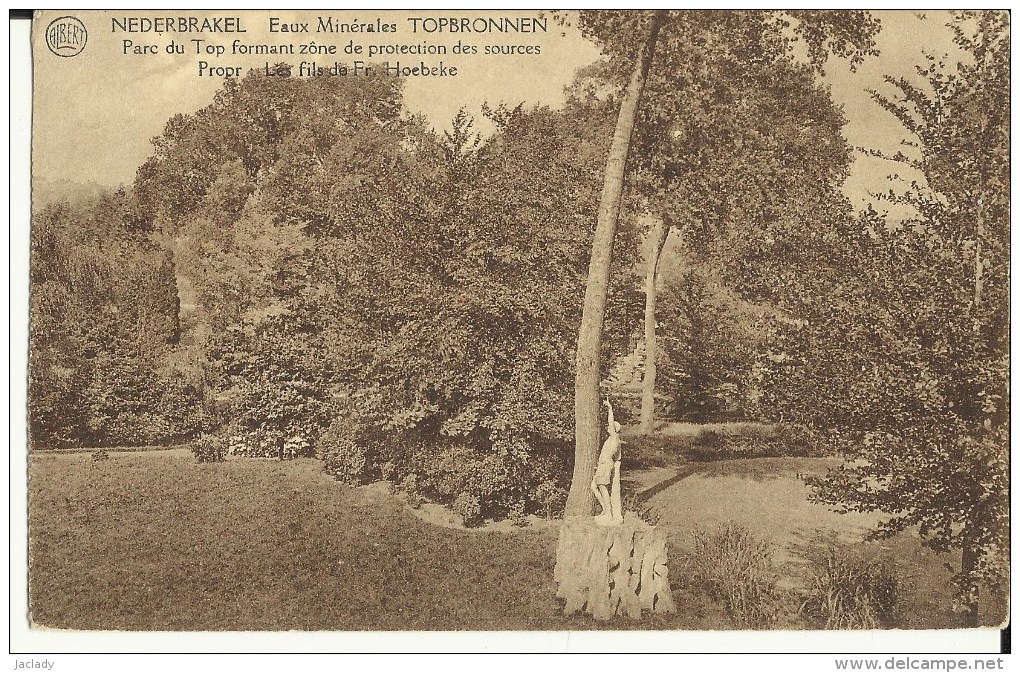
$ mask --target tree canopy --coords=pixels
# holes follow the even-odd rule
[[[575,95],[564,109],[485,108],[496,133],[482,140],[466,112],[458,114],[448,132],[438,134],[402,109],[399,80],[339,78],[290,79],[253,74],[227,84],[208,108],[171,119],[150,160],[139,171],[135,189],[152,229],[171,239],[181,275],[194,285],[200,309],[195,335],[202,334],[210,402],[234,435],[319,435],[339,417],[365,457],[354,480],[387,470],[398,479],[413,476],[435,495],[451,499],[469,490],[488,514],[531,505],[538,485],[562,483],[571,431],[571,365],[599,171],[606,152],[605,130],[611,122],[610,105]],[[625,273],[614,283],[613,316],[635,309]],[[461,462],[454,486],[431,478],[451,454]],[[618,319],[610,342],[620,350],[627,333],[626,320]],[[625,269],[635,253],[627,253],[618,262]]]
[[[872,209],[839,225],[832,240],[821,239],[831,272],[790,283],[787,294],[817,298],[801,302],[800,322],[787,332],[786,384],[775,404],[825,432],[851,461],[818,485],[817,499],[854,511],[881,511],[890,515],[878,532],[886,535],[914,525],[929,545],[938,550],[963,549],[963,562],[957,579],[974,623],[978,582],[1000,587],[1008,532],[1008,415],[1009,57],[1007,16],[1000,12],[960,12],[952,26],[964,60],[955,66],[930,57],[913,80],[888,78],[888,90],[872,92],[876,102],[899,119],[910,136],[902,152],[888,158],[912,165],[924,176],[902,189],[893,188],[884,196],[913,213],[901,221]]]

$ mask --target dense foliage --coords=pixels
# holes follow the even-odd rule
[[[699,12],[671,14],[662,34],[636,128],[638,150],[631,177],[634,194],[648,198],[694,253],[717,265],[719,275],[745,300],[762,305],[755,328],[761,342],[747,382],[760,418],[797,421],[826,436],[851,461],[818,485],[817,499],[849,509],[890,513],[880,535],[916,526],[924,541],[937,550],[962,549],[958,584],[972,624],[977,622],[977,584],[1002,587],[1007,533],[1008,439],[1009,26],[1004,12],[963,12],[953,22],[961,63],[949,65],[930,57],[916,81],[888,79],[892,94],[874,92],[875,100],[901,122],[912,140],[892,158],[923,177],[885,196],[906,219],[872,210],[856,217],[838,191],[849,165],[849,148],[839,135],[843,117],[811,78],[829,53],[849,57],[852,66],[873,50],[875,24],[866,13],[800,12]],[[651,13],[581,13],[581,29],[622,62],[633,61]],[[704,303],[696,292],[674,293],[675,316]],[[797,51],[791,36],[805,40],[808,59],[790,58]],[[689,318],[675,322],[681,336],[699,327]],[[703,323],[723,324],[709,313]],[[688,371],[673,372],[674,385]]]
[[[208,394],[207,409],[215,430],[273,454],[274,438],[300,436],[317,446],[331,473],[352,484],[379,477],[412,482],[419,493],[446,502],[458,501],[470,518],[548,509],[570,463],[573,346],[606,132],[610,106],[576,96],[564,111],[486,108],[496,133],[482,140],[468,114],[458,113],[449,131],[438,135],[402,111],[400,80],[339,78],[289,79],[254,74],[228,83],[208,108],[170,120],[153,156],[140,170],[135,187],[146,220],[172,240],[180,273],[194,285],[200,312],[193,334],[202,338]],[[610,304],[610,345],[622,351],[628,327],[623,316],[637,308],[626,274],[619,274]]]
[[[173,354],[180,335],[179,308],[173,257],[149,235],[132,196],[120,191],[83,206],[57,204],[44,208],[34,217],[31,266],[32,289],[29,422],[32,445],[41,448],[153,444],[191,437],[199,428],[196,381],[178,366]]]
[[[749,316],[738,311],[736,298],[712,288],[704,274],[688,269],[667,280],[659,296],[661,308],[657,313],[660,354],[658,389],[667,402],[665,411],[670,417],[698,422],[720,420],[729,417],[750,417],[753,391],[749,389],[753,362],[756,355],[757,336],[749,324]]]
[[[36,219],[34,372],[51,374],[33,385],[33,416],[49,441],[70,445],[94,442],[166,441],[205,429],[198,454],[219,457],[222,446],[234,454],[276,456],[282,440],[287,456],[316,449],[330,472],[353,484],[384,476],[435,500],[458,501],[468,518],[555,510],[569,463],[573,346],[607,126],[612,106],[575,95],[566,110],[485,109],[496,133],[482,141],[468,115],[460,113],[447,133],[437,134],[403,111],[399,79],[273,78],[253,73],[239,81],[229,80],[207,108],[171,118],[131,189],[109,205],[49,211]],[[629,326],[623,316],[637,308],[626,274],[619,274],[610,303],[610,346],[621,352]],[[103,332],[81,336],[101,345],[94,365],[90,347],[53,338],[67,324],[90,328],[109,313]],[[68,242],[76,218],[97,222],[121,236]],[[178,284],[187,295],[188,311],[179,312]],[[58,260],[80,258],[84,261],[66,271]],[[66,410],[83,408],[79,429]],[[90,365],[88,377],[62,369]],[[185,431],[166,427],[170,420],[189,424]],[[173,377],[172,363],[187,374]]]
[[[959,13],[953,25],[964,58],[957,68],[932,59],[918,69],[916,81],[888,79],[890,93],[874,92],[876,101],[901,121],[910,138],[903,152],[891,157],[917,171],[920,177],[902,189],[893,189],[885,197],[910,213],[902,222],[874,210],[838,224],[836,239],[816,245],[833,263],[827,271],[790,284],[791,293],[819,299],[801,302],[798,322],[788,325],[782,340],[786,343],[785,382],[775,390],[774,405],[825,431],[851,461],[818,485],[817,498],[852,511],[882,511],[891,515],[878,532],[886,535],[913,526],[935,550],[963,550],[957,582],[971,623],[976,625],[978,584],[999,590],[1005,585],[1008,543],[1009,269],[1009,16],[1000,12]]]
[[[645,221],[663,221],[685,266],[667,287],[658,310],[662,349],[651,348],[662,377],[656,393],[668,400],[666,412],[685,420],[705,420],[727,412],[760,417],[761,361],[768,356],[766,319],[779,293],[805,265],[818,263],[802,240],[826,228],[831,215],[850,211],[840,188],[852,162],[850,148],[840,133],[846,119],[816,75],[828,56],[845,57],[851,68],[873,52],[877,22],[867,12],[707,12],[669,11],[638,114],[628,173],[627,209],[652,216]],[[649,17],[649,12],[581,12],[577,21],[584,32],[597,41],[612,60],[588,73],[591,91],[619,86]],[[718,292],[719,280],[726,284],[725,292]],[[707,293],[706,278],[716,285]],[[653,320],[645,330],[656,332]]]

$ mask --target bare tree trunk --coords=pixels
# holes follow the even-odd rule
[[[974,576],[977,568],[978,554],[976,545],[972,540],[973,536],[968,536],[965,529],[962,546],[961,573],[962,585],[967,601],[964,617],[964,626],[971,628],[980,626],[979,605],[979,589]],[[975,251],[973,304],[975,311],[980,310],[983,288],[983,274],[982,243],[984,236],[984,217],[983,198],[978,195],[975,217]],[[978,61],[979,68],[985,69],[985,41],[987,34],[987,14],[981,20],[982,45]],[[985,136],[988,123],[987,112],[982,112],[980,124],[980,138]]]
[[[975,309],[980,308],[983,283],[982,241],[984,234],[982,199],[979,197],[976,218],[975,264],[975,274],[974,305]]]
[[[980,308],[983,289],[983,276],[982,243],[984,236],[984,223],[983,200],[979,195],[977,199],[975,241],[975,273],[974,306],[975,311]],[[988,13],[981,13],[979,20],[979,30],[981,37],[981,42],[976,54],[977,67],[983,78],[987,76],[986,64],[988,31],[990,18]],[[982,142],[987,134],[988,122],[988,112],[985,108],[980,111],[979,138]],[[978,166],[979,174],[984,177],[983,166]]]
[[[657,368],[656,362],[657,354],[656,325],[656,282],[658,263],[669,232],[661,218],[655,217],[648,231],[648,255],[645,282],[644,340],[645,344],[644,375],[642,381],[642,391],[640,421],[640,433],[650,434],[654,428],[655,389]]]
[[[967,598],[966,611],[964,615],[964,626],[970,628],[979,627],[979,601],[978,588],[974,576],[977,566],[977,553],[973,543],[965,538],[963,543],[961,571],[962,587]]]
[[[595,498],[588,487],[594,473],[600,435],[599,414],[599,389],[602,336],[614,237],[621,204],[627,158],[639,103],[651,63],[658,34],[667,14],[667,10],[657,10],[654,14],[648,36],[638,56],[621,105],[612,143],[608,155],[585,292],[576,356],[575,401],[575,458],[571,484],[565,510],[566,515],[592,515]]]

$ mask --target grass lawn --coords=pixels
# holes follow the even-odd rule
[[[88,454],[34,454],[30,460],[30,609],[36,625],[76,629],[168,630],[453,630],[587,629],[595,626],[588,618],[559,616],[552,573],[555,560],[556,528],[485,532],[459,531],[423,522],[380,488],[345,488],[321,472],[321,462],[309,459],[282,462],[239,459],[220,464],[198,464],[186,450],[131,454],[113,452],[109,460],[94,463]],[[687,622],[680,618],[613,623],[613,628],[675,628]]]
[[[41,456],[32,458],[30,472],[30,603],[33,620],[42,625],[81,629],[172,630],[275,630],[528,628],[535,615],[555,613],[551,572],[554,550],[553,533],[474,534],[430,526],[411,515],[395,499],[341,486],[323,474],[316,460],[274,461],[238,460],[220,464],[198,464],[189,453],[168,452],[136,455],[111,454],[111,460],[93,463],[88,456]]]
[[[187,450],[110,454],[110,460],[94,462],[88,454],[34,454],[30,459],[30,607],[35,624],[58,628],[145,630],[494,630],[598,628],[589,618],[560,616],[552,577],[557,531],[555,527],[478,531],[457,530],[424,522],[382,488],[345,488],[321,472],[321,463],[311,458],[285,462],[239,459],[219,464],[198,464]],[[672,525],[671,544],[681,547],[690,526],[737,513],[793,544],[802,523],[845,534],[847,522],[811,513],[802,485],[786,472],[806,467],[781,461],[818,459],[762,459],[774,463],[727,461],[712,465],[656,494],[650,502],[664,525]],[[887,548],[923,586],[913,589],[903,627],[955,626],[943,608],[946,572],[937,573],[940,559],[926,557],[905,537]],[[680,615],[635,621],[613,620],[607,628],[682,629],[732,629],[724,613],[677,595]],[[782,559],[795,569],[797,549],[785,545]]]

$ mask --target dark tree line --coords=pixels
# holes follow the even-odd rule
[[[304,436],[339,477],[355,482],[381,476],[413,482],[424,493],[443,500],[474,499],[486,516],[543,508],[564,484],[572,435],[572,360],[600,167],[606,158],[603,131],[611,122],[611,105],[577,92],[564,110],[485,109],[497,131],[482,142],[469,115],[459,113],[448,132],[434,133],[418,118],[403,113],[400,81],[389,79],[320,78],[305,80],[253,75],[227,83],[209,107],[170,119],[126,199],[135,210],[138,243],[173,259],[168,282],[191,288],[196,306],[182,317],[180,344],[166,343],[167,359],[190,364],[183,376],[201,407],[200,422],[205,433],[240,439],[250,452],[271,451],[279,437]],[[614,283],[612,342],[622,351],[636,297],[625,278]]]
[[[30,436],[34,447],[108,446],[174,442],[192,436],[200,426],[197,390],[176,368],[171,356],[180,337],[179,307],[173,256],[148,236],[136,203],[129,194],[119,191],[83,208],[60,203],[46,208],[34,216],[31,257],[30,403],[29,408]]]

